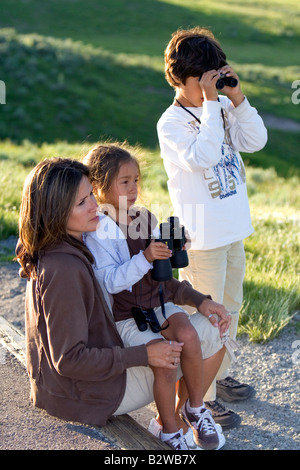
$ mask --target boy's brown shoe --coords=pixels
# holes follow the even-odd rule
[[[244,383],[241,383],[229,376],[224,379],[216,381],[216,391],[217,397],[221,398],[225,401],[229,402],[247,400],[255,395],[255,389],[251,386]]]
[[[241,417],[235,412],[224,407],[221,403],[216,400],[212,401],[205,402],[205,406],[212,414],[215,423],[220,424],[223,429],[227,429],[237,427],[241,422]]]

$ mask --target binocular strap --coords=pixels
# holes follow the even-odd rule
[[[177,98],[176,101],[182,109],[183,109],[190,114],[197,120],[200,125],[201,123],[200,119],[197,116],[184,106],[180,102]],[[225,119],[223,108],[221,106],[221,113],[223,121],[223,125],[225,131],[226,128]],[[220,103],[220,100],[218,96],[218,100]]]
[[[167,318],[166,319],[165,308],[163,293],[163,289],[162,284],[160,284],[159,289],[160,300],[162,312],[163,316],[167,322],[167,326],[166,326],[163,328],[161,328],[161,332],[162,331],[168,328],[169,324],[169,322]]]

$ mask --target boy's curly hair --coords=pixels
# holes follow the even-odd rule
[[[221,67],[227,64],[225,53],[211,31],[205,28],[196,27],[188,30],[179,30],[173,33],[170,41],[165,51],[165,74],[167,82],[174,88],[178,87],[179,83],[185,84],[187,78],[191,76],[196,77],[201,77],[204,72],[214,69],[217,70]]]

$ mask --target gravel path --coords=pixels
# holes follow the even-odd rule
[[[249,342],[246,336],[238,337],[240,347],[237,353],[238,361],[232,368],[231,375],[240,380],[248,383],[256,388],[256,396],[247,402],[229,404],[231,408],[238,412],[242,418],[242,422],[239,427],[225,432],[226,442],[224,449],[231,450],[275,450],[300,450],[299,382],[300,362],[300,336],[292,322],[277,338],[266,344],[254,344]],[[1,263],[0,268],[0,314],[7,320],[19,329],[24,332],[24,298],[26,282],[18,277],[18,267],[16,263]],[[146,426],[155,412],[151,406],[133,413],[136,420]],[[0,249],[9,249],[15,245],[15,239],[11,239],[0,243]]]

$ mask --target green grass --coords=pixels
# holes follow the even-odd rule
[[[300,179],[297,175],[289,178],[279,177],[273,168],[266,169],[247,167],[248,191],[255,233],[245,241],[246,257],[247,261],[244,288],[244,299],[239,327],[239,334],[246,333],[252,341],[262,342],[272,339],[288,324],[295,310],[300,308],[300,288],[299,284],[300,266],[300,242],[299,238],[300,218]],[[40,146],[26,142],[20,146],[5,142],[0,157],[0,183],[2,189],[0,203],[0,240],[11,235],[17,235],[17,222],[22,184],[31,167],[44,158],[58,156],[80,158],[89,150],[89,144],[69,144],[65,142],[54,144],[44,144]],[[166,185],[166,176],[159,153],[145,148],[138,148],[137,152],[140,158],[143,177],[142,184],[141,203],[154,211],[160,221],[165,220],[168,214],[173,213]],[[7,254],[3,253],[2,261],[7,260]]]
[[[159,116],[159,105],[161,92],[159,87],[164,85],[164,76],[152,67],[148,67],[146,58],[138,58],[112,54],[101,49],[68,40],[63,40],[34,35],[21,35],[12,30],[1,30],[0,35],[0,47],[7,93],[6,104],[1,107],[2,117],[0,124],[0,138],[9,138],[16,142],[26,139],[39,143],[66,140],[70,142],[96,141],[100,138],[109,137],[127,139],[133,142],[141,142],[145,145],[153,145],[155,141],[155,121]],[[149,127],[149,116],[151,116],[151,127]]]
[[[240,75],[243,89],[252,104],[262,112],[300,121],[299,106],[292,104],[292,82],[300,78],[298,55],[300,47],[300,5],[294,0],[282,3],[275,1],[245,1],[241,3],[233,0],[218,1],[187,0],[183,2],[175,0],[132,0],[128,2],[117,0],[87,0],[83,3],[79,0],[54,0],[50,2],[9,0],[2,0],[0,27],[1,80],[5,81],[7,94],[6,105],[1,106],[0,139],[8,138],[19,144],[25,139],[39,143],[65,140],[69,142],[91,142],[109,137],[120,140],[127,139],[133,146],[136,142],[153,150],[157,148],[156,122],[163,111],[172,101],[174,93],[164,79],[163,51],[173,31],[180,27],[189,27],[198,24],[210,27],[221,42],[230,61]],[[275,134],[276,143],[269,142],[263,153],[257,155],[261,166],[268,167],[276,148],[275,167],[280,174],[286,175],[290,169],[299,172],[300,164],[298,156],[299,138],[293,134]],[[280,157],[288,154],[288,160]]]
[[[17,234],[17,219],[23,181],[33,165],[45,157],[58,156],[80,158],[94,142],[108,138],[127,141],[134,146],[138,143],[143,154],[143,203],[148,207],[156,205],[157,216],[162,220],[171,207],[166,184],[166,177],[159,154],[155,123],[173,98],[173,91],[164,79],[163,51],[173,31],[198,25],[209,27],[218,38],[240,77],[243,90],[251,102],[260,112],[300,122],[299,106],[292,103],[292,83],[300,78],[299,54],[300,46],[300,3],[295,0],[218,1],[214,0],[100,0],[54,0],[50,2],[9,0],[2,0],[0,23],[0,79],[6,84],[6,104],[0,106],[0,240]],[[252,341],[265,341],[277,335],[289,321],[294,310],[300,307],[299,276],[299,231],[300,183],[299,133],[270,129],[267,147],[252,155],[243,155],[247,165],[248,189],[255,233],[245,241],[247,264],[245,283],[245,299],[238,333],[247,333]]]
[[[293,177],[286,179],[278,177],[273,169],[264,170],[248,168],[248,190],[255,233],[245,241],[247,267],[244,288],[245,301],[241,313],[239,332],[248,334],[252,341],[266,341],[276,336],[281,329],[289,323],[294,311],[300,307],[300,287],[299,283],[300,269],[300,200],[299,177]]]

